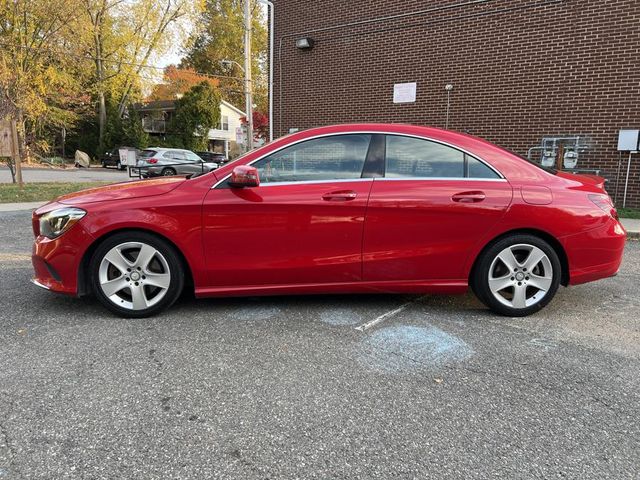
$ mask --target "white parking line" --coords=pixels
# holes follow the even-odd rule
[[[419,297],[419,298],[410,302],[406,303],[395,309],[387,312],[379,316],[374,319],[356,327],[355,329],[363,332],[379,324],[385,320],[389,318],[394,316],[403,311],[411,305],[416,303],[424,297]]]

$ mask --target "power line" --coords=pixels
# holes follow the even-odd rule
[[[58,51],[50,48],[43,48],[51,52],[61,54],[68,56],[94,61],[99,60],[104,63],[137,67],[156,70],[164,72],[167,67],[162,67],[132,62],[113,60],[93,56],[89,54],[84,55],[82,54]],[[189,71],[201,76],[217,79],[230,79],[244,81],[244,77],[239,77],[227,75],[210,74],[189,69],[179,68],[176,65],[176,70]],[[0,46],[25,50],[30,50],[31,47],[24,45],[20,45],[4,42],[0,42]]]

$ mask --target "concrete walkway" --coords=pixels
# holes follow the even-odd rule
[[[9,212],[16,211],[33,210],[44,204],[46,202],[27,202],[23,203],[0,203],[0,212]],[[621,221],[628,234],[629,238],[640,239],[640,219],[632,219],[622,218]]]
[[[631,238],[640,239],[640,219],[630,219],[624,218],[620,220],[628,234],[628,237]]]
[[[24,211],[25,210],[34,210],[45,203],[41,201],[39,202],[33,202],[11,203],[0,203],[0,212]]]
[[[111,168],[107,169],[96,167],[90,168],[76,168],[58,169],[36,168],[23,168],[23,178],[25,182],[33,183],[42,182],[111,182],[116,183],[130,180],[127,171],[121,171]],[[0,183],[8,183],[12,182],[11,175],[9,169],[5,167],[0,167]]]

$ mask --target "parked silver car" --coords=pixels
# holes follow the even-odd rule
[[[204,173],[218,168],[218,163],[205,161],[192,151],[182,149],[150,147],[144,150],[139,154],[136,167],[140,169],[140,173],[142,177],[166,176]]]

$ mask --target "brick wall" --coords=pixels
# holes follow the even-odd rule
[[[275,0],[275,81],[274,96],[276,137],[291,129],[358,121],[411,123],[444,127],[446,116],[446,83],[453,83],[449,128],[478,135],[521,154],[540,143],[543,136],[579,135],[587,138],[591,150],[580,158],[579,168],[599,168],[607,179],[609,192],[621,202],[626,160],[624,156],[617,193],[615,188],[619,157],[616,147],[619,128],[640,127],[640,6],[637,0],[393,0],[363,0],[308,2],[297,0]],[[414,81],[418,84],[415,104],[392,104],[393,84]],[[640,208],[640,155],[634,155],[627,205]],[[410,16],[349,26],[341,24],[430,9]],[[311,52],[295,49],[295,38],[310,36],[316,41]]]

